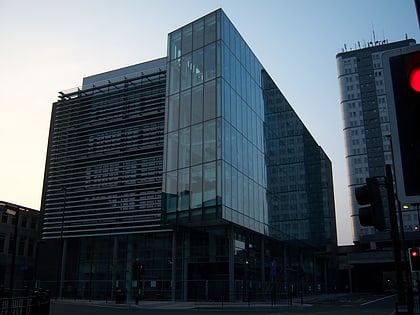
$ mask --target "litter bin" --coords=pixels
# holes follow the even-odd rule
[[[122,304],[126,302],[126,293],[121,289],[117,289],[116,292],[115,296],[116,302],[116,304]]]

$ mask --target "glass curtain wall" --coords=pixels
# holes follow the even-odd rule
[[[268,222],[266,192],[266,172],[264,154],[264,107],[261,86],[261,74],[262,66],[222,10],[218,10],[168,35],[168,62],[169,80],[167,89],[165,143],[164,184],[164,211],[167,220],[173,222],[202,220],[212,218],[223,219],[261,233],[268,233],[267,226]]]

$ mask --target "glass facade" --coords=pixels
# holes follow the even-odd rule
[[[54,104],[42,204],[43,236],[55,257],[45,255],[44,279],[49,279],[52,290],[58,290],[56,274],[48,271],[55,266],[66,266],[59,286],[63,295],[71,295],[70,287],[85,297],[112,295],[119,289],[126,290],[129,299],[135,297],[140,286],[145,297],[173,299],[220,299],[222,294],[225,300],[265,299],[270,289],[277,286],[282,293],[290,286],[313,286],[321,282],[327,287],[325,272],[330,256],[315,257],[307,239],[322,239],[335,245],[335,225],[332,189],[331,163],[310,135],[243,39],[221,9],[217,10],[169,34],[167,57],[85,78],[83,88],[61,94],[60,100]],[[132,266],[138,259],[146,266],[140,283]],[[278,261],[278,276],[274,278],[271,269],[273,261]],[[323,234],[328,228],[331,232],[330,239]],[[296,244],[295,239],[306,242]]]
[[[221,219],[261,233],[268,234],[268,213],[266,197],[266,172],[264,150],[264,106],[261,85],[261,65],[248,46],[223,12],[218,10],[169,34],[168,39],[168,66],[169,80],[167,89],[166,116],[164,179],[164,212],[168,222],[183,222],[202,221],[210,219]]]
[[[263,83],[265,110],[265,120],[267,132],[265,138],[268,158],[267,162],[268,174],[268,194],[270,233],[273,237],[283,240],[301,240],[316,246],[330,244],[336,244],[336,226],[331,162],[313,138],[291,106],[267,73],[263,70]]]

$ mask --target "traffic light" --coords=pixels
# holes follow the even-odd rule
[[[142,263],[138,263],[137,267],[138,271],[139,276],[140,275],[143,275],[144,273],[144,264]]]
[[[409,248],[409,255],[411,271],[420,271],[420,248]]]
[[[387,101],[389,110],[391,127],[391,135],[393,151],[397,192],[400,201],[410,203],[416,202],[420,196],[420,150],[420,45],[415,45],[391,51],[383,56],[384,68],[384,73],[386,85]]]
[[[386,228],[382,198],[379,186],[378,178],[374,177],[366,178],[366,185],[360,186],[355,188],[355,196],[357,201],[359,205],[365,205],[365,207],[359,208],[359,221],[362,226],[374,226],[377,230],[382,231]]]

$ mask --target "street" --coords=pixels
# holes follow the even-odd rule
[[[297,303],[291,306],[284,304],[273,306],[266,304],[232,304],[222,305],[218,303],[204,303],[164,302],[145,302],[137,306],[133,305],[123,305],[75,301],[64,301],[52,302],[50,315],[116,315],[146,314],[160,315],[164,315],[168,314],[173,315],[182,314],[193,315],[236,314],[240,313],[245,314],[277,315],[286,314],[308,314],[327,315],[331,314],[350,315],[389,315],[394,314],[395,296],[379,297],[365,295],[361,298],[360,296],[353,296],[337,298],[333,296],[330,298],[319,300],[315,300],[311,303],[303,304]]]

